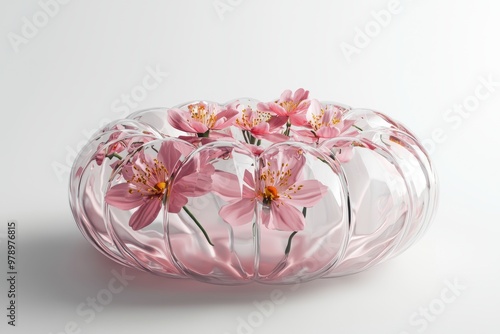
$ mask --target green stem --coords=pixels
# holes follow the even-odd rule
[[[247,144],[249,144],[248,135],[247,137],[247,132],[246,130],[242,130],[242,132],[244,139]]]
[[[198,137],[209,137],[209,134],[210,130],[205,131],[207,132],[201,133],[197,133]]]
[[[285,255],[288,255],[291,249],[291,243],[293,238],[298,232],[299,231],[293,231],[289,237],[285,251]],[[306,219],[307,209],[306,207],[303,207],[302,213],[304,217]]]
[[[115,152],[115,153],[112,154],[107,156],[110,160],[112,158],[115,157],[121,160],[123,159],[120,155]]]
[[[286,128],[284,132],[284,135],[288,136],[289,138],[290,134],[290,132],[291,124],[289,120],[286,124]]]
[[[249,134],[250,144],[254,145],[256,141],[256,139],[250,132]]]
[[[319,160],[326,164],[328,164],[328,162],[324,159],[320,157],[318,157]]]
[[[215,246],[214,245],[211,241],[206,231],[192,213],[184,206],[183,209],[195,223],[200,229],[204,235],[208,242],[211,246]]]
[[[261,139],[257,140],[256,146],[260,146],[261,144]]]
[[[293,231],[289,237],[287,245],[285,251],[285,255],[288,255],[291,249],[291,246],[292,238],[296,235],[298,231],[294,231],[294,233]]]
[[[359,130],[359,131],[363,131],[364,130],[359,127],[353,124],[352,126]]]

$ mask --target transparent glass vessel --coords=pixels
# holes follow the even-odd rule
[[[124,265],[167,277],[190,278],[215,284],[243,284],[253,282],[285,284],[350,274],[364,270],[401,253],[422,236],[431,221],[437,200],[436,176],[428,154],[413,134],[405,126],[378,112],[341,106],[346,110],[345,119],[353,121],[356,128],[363,129],[355,136],[340,136],[312,144],[291,139],[280,143],[265,143],[257,150],[239,140],[240,133],[232,130],[231,136],[204,142],[194,136],[186,141],[176,137],[184,135],[167,122],[168,107],[139,111],[124,119],[112,122],[97,133],[79,153],[71,172],[69,193],[70,203],[77,225],[87,240],[106,256]],[[166,173],[169,181],[151,184],[142,206],[133,208],[127,201],[139,196],[129,189],[130,196],[124,193],[122,207],[110,205],[106,198],[113,188],[117,191],[131,183],[139,184],[150,174]],[[139,210],[152,221],[146,226],[137,218]],[[256,105],[259,101],[244,99],[247,103]],[[304,218],[297,218],[297,209]]]

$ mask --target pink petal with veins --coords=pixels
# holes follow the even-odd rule
[[[321,128],[315,132],[317,137],[324,138],[332,138],[337,137],[340,133],[339,129],[334,127],[323,127]]]
[[[233,226],[238,226],[246,224],[252,221],[254,215],[255,201],[245,198],[243,198],[235,202],[222,207],[219,211],[220,217],[227,223]]]
[[[213,180],[212,189],[213,191],[218,193],[223,200],[229,201],[233,199],[241,196],[241,192],[240,185],[237,175],[228,172],[222,171],[216,171],[212,176],[212,182]]]
[[[167,204],[167,208],[168,212],[175,213],[179,213],[184,206],[188,203],[188,198],[181,193],[177,192],[176,190],[172,190],[170,194],[168,203]]]
[[[283,108],[277,104],[273,102],[269,102],[271,103],[259,103],[257,106],[260,111],[270,112],[275,115],[280,116],[287,117],[288,115],[287,111]]]
[[[280,96],[279,102],[284,102],[291,101],[292,99],[292,91],[288,89],[284,91],[283,91],[281,95]]]
[[[195,147],[187,143],[174,140],[170,140],[162,143],[159,151],[157,159],[163,164],[170,174],[174,172],[175,170],[192,151],[194,151]]]
[[[293,101],[297,103],[307,99],[309,95],[309,91],[302,89],[304,88],[298,88],[293,95]]]
[[[299,231],[304,229],[305,221],[304,217],[301,211],[294,207],[283,202],[279,205],[273,201],[269,210],[265,209],[263,211],[262,220],[263,218],[263,223],[267,228],[276,230],[285,231]]]
[[[140,206],[138,210],[132,215],[130,219],[129,224],[134,230],[138,230],[143,228],[151,224],[155,219],[160,211],[162,204],[161,200],[157,198],[152,198],[147,200],[144,204]]]
[[[299,113],[308,109],[306,108],[308,107],[301,109],[296,109],[295,111],[296,113],[290,115],[290,121],[292,125],[297,126],[303,126],[307,124],[308,122],[305,113]]]
[[[313,207],[327,194],[328,188],[320,182],[316,180],[303,180],[305,181],[300,181],[295,184],[297,186],[301,185],[302,189],[296,192],[297,193],[289,192],[291,199],[287,198],[282,200],[291,204],[302,207]]]
[[[201,196],[209,192],[212,188],[212,179],[210,173],[194,173],[182,177],[174,181],[172,187],[178,193],[180,193],[188,197],[196,197]],[[169,197],[173,197],[172,193]]]
[[[217,120],[215,124],[212,128],[212,129],[216,130],[220,130],[225,128],[229,126],[233,123],[233,121],[238,114],[239,112],[236,110],[231,109],[227,109],[220,112],[216,115]]]
[[[143,202],[142,196],[136,191],[129,193],[130,187],[128,183],[122,183],[114,186],[109,189],[106,194],[105,200],[108,204],[116,207],[123,210],[129,210],[140,206]]]
[[[172,126],[177,129],[186,132],[191,133],[196,132],[196,131],[187,120],[186,116],[186,112],[180,109],[175,108],[173,109],[168,110],[167,115],[167,119]]]

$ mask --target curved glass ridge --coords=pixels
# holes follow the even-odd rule
[[[251,99],[238,99],[223,105],[207,101],[197,101],[172,108],[156,108],[136,112],[126,118],[110,123],[92,137],[76,158],[70,175],[69,200],[77,225],[87,240],[106,256],[121,264],[167,277],[190,278],[216,284],[243,284],[253,282],[283,284],[300,282],[322,277],[334,277],[362,271],[401,253],[422,236],[432,219],[437,199],[437,180],[430,158],[415,136],[404,126],[381,113],[365,109],[355,109],[330,102],[311,102],[304,106],[303,118],[284,118],[265,109],[274,110],[274,106]],[[342,119],[333,118],[327,130],[322,130],[331,105],[341,111]],[[298,111],[305,99],[278,104],[288,111],[291,102]],[[322,111],[320,122],[311,110],[314,106]],[[191,115],[187,120],[181,119],[182,112]],[[252,114],[250,108],[262,110]]]

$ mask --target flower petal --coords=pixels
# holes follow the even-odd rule
[[[264,153],[261,159],[263,160],[263,172],[267,172],[269,170],[275,172],[286,173],[291,174],[287,177],[288,182],[284,183],[279,182],[279,178],[276,178],[274,184],[278,189],[280,191],[287,189],[289,185],[294,184],[301,176],[303,168],[306,162],[305,156],[300,152],[303,150],[298,147],[281,147],[277,150],[269,153],[268,154]]]
[[[182,207],[186,205],[188,202],[188,198],[186,197],[182,194],[175,191],[172,191],[168,199],[167,206],[167,211],[173,213],[177,213],[181,211]]]
[[[286,123],[288,119],[287,117],[278,116],[274,116],[270,118],[268,122],[270,126],[270,131],[272,132],[280,130],[282,126]]]
[[[194,131],[192,132],[200,133],[204,133],[209,130],[208,126],[205,124],[201,122],[195,120],[191,120],[190,123],[190,124]]]
[[[292,99],[292,91],[288,89],[284,91],[283,92],[280,96],[279,102],[284,102],[293,100]]]
[[[132,215],[130,219],[129,224],[134,230],[138,230],[143,228],[151,224],[155,220],[159,213],[162,205],[160,199],[156,197],[152,197],[141,205],[137,211]]]
[[[222,171],[216,171],[212,176],[212,187],[213,191],[217,193],[226,201],[235,200],[233,199],[241,198],[241,190],[239,181],[237,175],[228,172]]]
[[[179,171],[177,175],[173,178],[172,190],[180,194],[190,197],[201,196],[211,191],[212,189],[212,176],[215,172],[215,167],[207,161],[213,152],[209,150],[202,151],[196,156],[186,162]]]
[[[344,146],[346,147],[341,147],[335,155],[335,158],[342,163],[346,163],[350,161],[352,158],[354,154],[353,147],[351,146]]]
[[[290,114],[290,121],[292,125],[297,126],[306,126],[308,123],[305,112],[308,109],[306,108],[302,109],[296,109],[293,111],[295,112]]]
[[[204,195],[212,190],[212,180],[211,175],[202,173],[194,173],[189,175],[184,176],[180,179],[174,181],[172,188],[175,189],[175,192],[183,195],[189,197],[196,197]]]
[[[274,201],[271,203],[271,207],[268,211],[264,209],[263,214],[263,222],[266,227],[270,229],[278,230],[283,231],[298,231],[304,229],[305,221],[303,214],[296,208],[283,202],[279,203],[279,205]]]
[[[95,160],[98,166],[99,164],[99,167],[102,163],[105,157],[105,152],[103,148],[104,144],[105,143],[101,143],[98,145],[97,152],[94,157]]]
[[[110,188],[107,192],[105,196],[105,201],[110,205],[118,208],[124,210],[129,210],[135,208],[139,206],[143,203],[143,197],[136,191],[130,193],[129,190],[131,189],[129,183],[121,183]]]
[[[302,186],[301,190],[297,190],[295,194],[293,191],[287,193],[292,197],[285,200],[282,200],[288,203],[298,206],[305,207],[311,207],[315,205],[327,194],[328,188],[320,182],[316,180],[303,180],[305,181],[300,181],[295,184],[295,188]]]
[[[237,110],[231,109],[225,109],[217,114],[216,116],[217,120],[216,124],[212,127],[212,129],[219,130],[223,129],[231,125],[236,117],[239,113]]]
[[[188,143],[175,140],[169,140],[162,143],[158,155],[158,160],[164,165],[168,172],[169,177],[173,173],[178,166],[183,162],[185,157],[191,153],[194,149],[194,147]]]
[[[340,133],[339,129],[335,127],[321,127],[320,129],[316,131],[316,135],[321,138],[333,138],[337,137]]]
[[[248,170],[245,170],[244,174],[244,178],[243,179],[246,184],[252,189],[255,189],[255,182],[253,174]]]
[[[278,133],[269,133],[271,134],[266,134],[261,136],[262,139],[265,139],[273,143],[277,143],[282,142],[289,140],[289,137],[285,135]]]
[[[297,103],[307,99],[309,94],[309,91],[302,89],[304,88],[298,88],[293,95],[293,101]]]
[[[317,139],[317,138],[313,132],[311,131],[313,130],[293,130],[294,135],[295,139],[301,141],[309,143],[315,142]]]
[[[244,198],[232,203],[224,206],[220,209],[219,214],[222,219],[227,223],[233,226],[238,226],[246,224],[252,221],[254,216],[255,206],[255,200]]]
[[[158,155],[158,160],[164,165],[167,170],[169,175],[174,171],[176,165],[180,164],[180,159],[182,155],[180,151],[175,146],[175,142],[171,140],[162,143]]]
[[[315,118],[321,115],[321,111],[322,107],[321,103],[317,100],[316,99],[312,99],[310,103],[309,107],[306,113],[306,114],[308,121],[313,121],[314,119]]]
[[[175,108],[173,109],[168,110],[167,115],[167,119],[171,126],[172,125],[176,129],[190,133],[196,132],[187,120],[187,112],[180,109]]]
[[[261,135],[268,134],[270,129],[270,124],[266,122],[263,122],[251,128],[251,134],[257,137],[257,136]]]
[[[287,118],[288,114],[287,111],[282,107],[275,103],[271,102],[272,103],[259,103],[257,106],[260,111],[264,111],[269,112],[277,116],[286,116]]]

